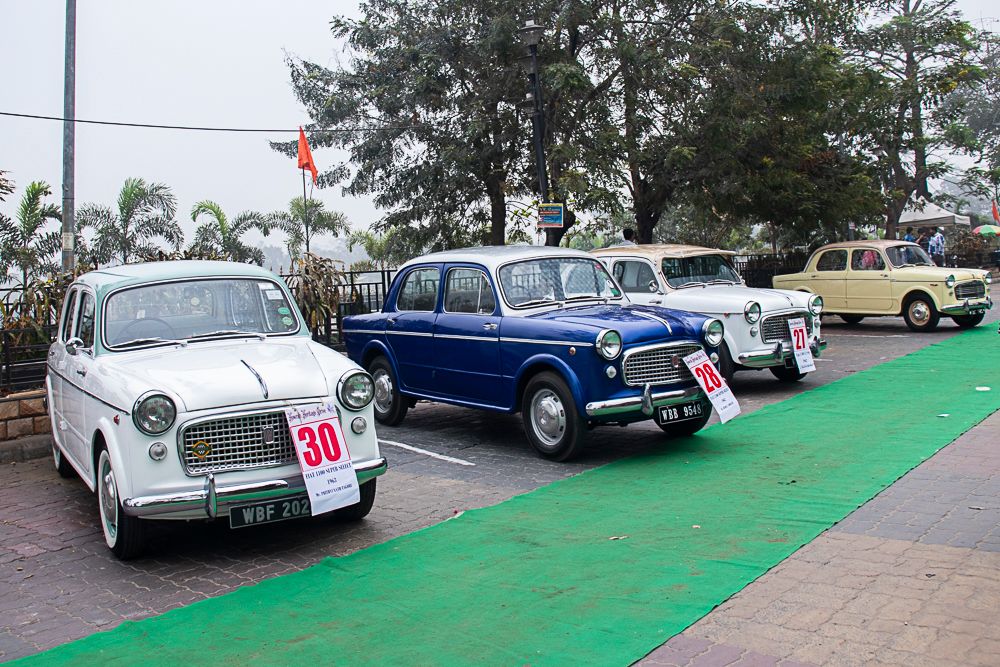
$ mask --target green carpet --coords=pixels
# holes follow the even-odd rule
[[[907,356],[807,392],[682,441],[667,443],[656,453],[626,459],[345,557],[328,559],[314,567],[73,642],[21,661],[24,665],[343,664],[627,665],[679,632],[1000,407],[1000,341],[992,326],[964,333]],[[977,386],[993,384],[992,392],[975,391]]]

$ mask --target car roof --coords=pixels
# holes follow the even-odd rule
[[[867,247],[866,248],[884,248],[904,245],[920,247],[918,244],[901,240],[889,240],[880,239],[876,240],[870,240],[848,241],[828,244],[819,248],[814,252],[819,252],[830,249]]]
[[[260,278],[273,280],[277,277],[273,273],[258,266],[236,262],[193,260],[173,260],[169,261],[131,264],[104,268],[89,272],[78,277],[76,282],[88,285],[98,290],[114,288],[126,285],[165,280],[192,278],[222,277],[235,278],[241,277]]]
[[[592,256],[583,251],[551,246],[485,246],[472,248],[457,249],[430,253],[410,260],[400,267],[400,272],[413,264],[436,263],[461,263],[465,262],[483,265],[492,270],[503,264],[513,261],[557,256],[564,257],[576,257],[593,260]]]
[[[591,254],[618,256],[626,255],[652,257],[670,256],[675,257],[687,257],[714,254],[720,254],[730,256],[737,255],[735,251],[680,244],[641,244],[639,245],[632,245],[614,246],[592,250]]]

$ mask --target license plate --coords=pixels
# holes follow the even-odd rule
[[[303,517],[310,516],[311,510],[308,498],[302,497],[263,502],[231,508],[230,513],[230,528],[239,528]]]
[[[700,402],[685,403],[658,407],[658,423],[662,424],[678,422],[698,418],[703,416],[704,405]]]

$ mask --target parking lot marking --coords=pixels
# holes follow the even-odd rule
[[[879,334],[845,334],[829,333],[831,334],[824,333],[824,337],[849,337],[853,338],[857,337],[874,338],[909,338],[909,335],[897,334],[877,335]]]
[[[466,466],[475,466],[475,463],[441,454],[395,441],[379,439],[380,443],[396,447],[442,460]]]

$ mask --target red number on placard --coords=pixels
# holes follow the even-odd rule
[[[805,330],[802,328],[794,328],[793,333],[795,342],[794,345],[796,349],[804,349],[806,345],[806,340]]]
[[[324,459],[319,444],[316,440],[316,433],[314,429],[308,426],[304,426],[299,428],[297,436],[307,449],[302,455],[307,466],[314,467],[320,465]]]
[[[341,455],[341,451],[335,429],[329,422],[324,422],[319,425],[319,438],[325,455],[328,461],[334,462],[340,459]]]
[[[707,392],[711,392],[722,387],[722,383],[721,379],[716,372],[713,366],[709,362],[695,368],[695,374],[702,380]]]

